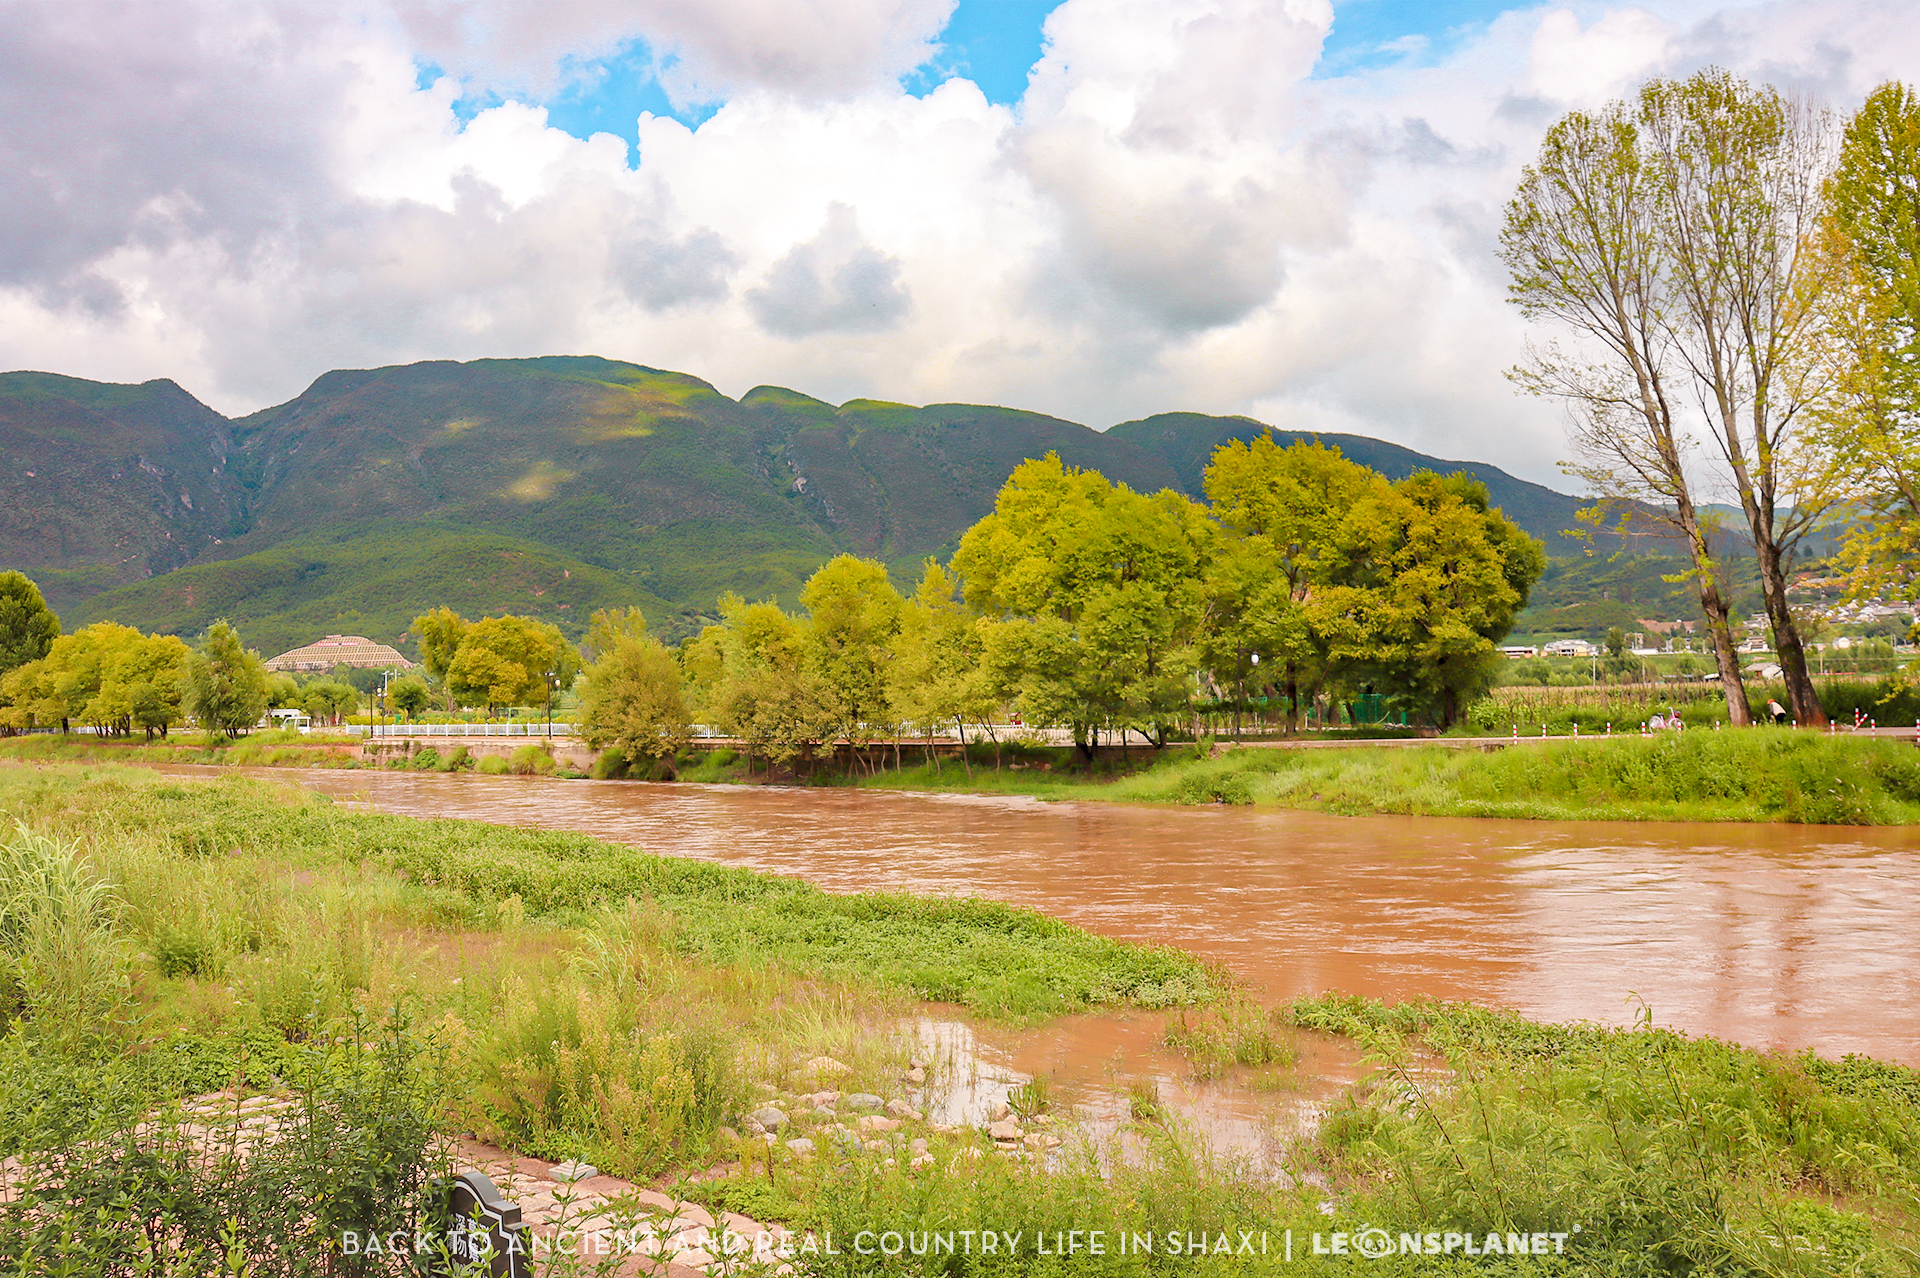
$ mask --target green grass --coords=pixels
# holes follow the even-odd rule
[[[829,894],[801,881],[688,859],[661,856],[571,833],[344,811],[318,796],[235,776],[212,782],[178,782],[121,769],[0,770],[0,815],[31,811],[57,831],[84,836],[157,840],[197,855],[267,857],[303,866],[372,866],[443,893],[463,909],[491,909],[509,899],[530,916],[574,920],[634,898],[668,913],[676,952],[716,963],[751,962],[891,987],[1000,1016],[1030,1018],[1104,1005],[1174,1006],[1210,996],[1218,979],[1183,951],[1113,942],[1033,911],[975,899],[924,898],[895,893]]]
[[[864,787],[1024,794],[1045,799],[1187,804],[1226,803],[1319,810],[1351,815],[1372,813],[1578,820],[1771,821],[1819,824],[1911,824],[1920,821],[1920,750],[1904,741],[1755,728],[1748,731],[1697,731],[1574,742],[1530,743],[1490,750],[1441,746],[1226,750],[1208,759],[1190,746],[1173,746],[1130,775],[1106,762],[1092,774],[1074,767],[1066,750],[997,772],[977,753],[971,782],[955,760],[860,779]]]
[[[1874,1060],[1765,1055],[1740,1046],[1651,1027],[1552,1026],[1465,1004],[1423,1001],[1389,1007],[1366,999],[1325,996],[1295,1002],[1285,1013],[1294,1025],[1354,1036],[1369,1046],[1381,1068],[1371,1085],[1338,1102],[1321,1128],[1315,1153],[1337,1187],[1379,1221],[1427,1220],[1474,1231],[1581,1230],[1583,1249],[1609,1252],[1614,1273],[1911,1273],[1920,1256],[1920,1072]]]

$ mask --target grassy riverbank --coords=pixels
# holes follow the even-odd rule
[[[406,1266],[326,1251],[328,1229],[417,1221],[437,1162],[433,1134],[464,1131],[546,1159],[580,1156],[620,1175],[659,1178],[708,1204],[835,1234],[841,1254],[800,1257],[804,1274],[1496,1273],[1878,1275],[1910,1270],[1920,1179],[1920,1074],[1875,1062],[1779,1058],[1659,1031],[1544,1026],[1462,1005],[1383,1006],[1330,996],[1271,1012],[1218,997],[1218,980],[1179,952],[1116,945],[1017,909],[878,894],[836,899],[786,880],[645,854],[571,835],[353,813],[289,788],[237,777],[181,782],[133,770],[0,767],[0,853],[0,1156],[29,1154],[43,1188],[0,1203],[0,1274],[400,1274]],[[976,1130],[868,1132],[847,1144],[800,1108],[822,1054],[848,1066],[832,1086],[910,1100],[900,1020],[932,993],[1014,1020],[1088,1006],[1168,1007],[1168,1041],[1193,1057],[1195,1072],[1284,1067],[1289,1034],[1327,1032],[1359,1039],[1379,1065],[1288,1158],[1295,1182],[1216,1156],[1160,1118],[1150,1092],[1135,1092],[1135,1119],[1113,1142],[1077,1142],[1069,1114],[1052,1115],[1068,1142],[1046,1155],[1010,1156]],[[283,1138],[240,1160],[199,1157],[167,1098],[228,1085],[279,1095],[298,1120]],[[858,1235],[1019,1234],[1018,1249],[925,1258],[853,1247]],[[773,1098],[820,1144],[813,1155],[731,1137],[725,1125]],[[1374,1227],[1420,1235],[1423,1252],[1363,1260],[1352,1241]],[[1558,1233],[1565,1253],[1514,1256],[1513,1239]],[[1501,1238],[1501,1253],[1466,1259],[1459,1238]],[[1121,1235],[1152,1235],[1154,1252],[1117,1250]],[[1047,1106],[1039,1085],[1017,1097],[1028,1118]],[[1445,1256],[1423,1254],[1426,1234],[1456,1239]],[[931,1158],[906,1146],[916,1132],[930,1137]]]
[[[1023,756],[1017,769],[975,762],[971,778],[953,761],[860,777],[854,784],[876,788],[1019,794],[1046,799],[1181,804],[1252,804],[1358,815],[1372,813],[1578,820],[1638,820],[1900,824],[1920,823],[1920,752],[1909,741],[1758,729],[1557,742],[1533,742],[1491,751],[1438,745],[1312,749],[1223,748],[1213,758],[1193,747],[1171,746],[1156,756],[1144,751],[1138,769],[1078,769],[1068,751]]]

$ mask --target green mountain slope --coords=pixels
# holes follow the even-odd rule
[[[735,402],[696,377],[594,356],[420,364],[327,373],[294,400],[229,422],[168,381],[120,387],[31,372],[0,375],[0,567],[20,567],[41,581],[69,627],[104,618],[189,636],[222,615],[237,621],[253,646],[276,651],[336,630],[397,642],[413,614],[444,603],[471,615],[508,610],[541,616],[578,635],[594,608],[636,604],[670,635],[698,628],[723,590],[793,603],[807,574],[837,552],[880,557],[906,585],[927,555],[946,557],[1020,461],[1049,452],[1147,492],[1174,486],[1199,496],[1201,471],[1217,444],[1265,429],[1249,419],[1171,413],[1098,432],[1070,421],[1007,408],[953,403],[918,407],[863,399],[836,406],[779,387],[759,386]],[[1472,470],[1521,524],[1554,545],[1578,502],[1480,463],[1448,463],[1362,436],[1325,436],[1352,457],[1398,478],[1419,467]]]
[[[0,373],[0,562],[40,569],[42,584],[56,601],[171,570],[194,560],[232,525],[235,486],[228,472],[229,423],[169,380],[114,386],[42,372]]]

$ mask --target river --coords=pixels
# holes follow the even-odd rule
[[[1858,1052],[1920,1066],[1920,835],[1912,830],[1771,825],[1584,823],[1338,816],[1267,809],[1158,808],[866,791],[542,780],[373,771],[277,770],[270,774],[378,811],[573,830],[645,848],[801,877],[832,891],[886,889],[983,897],[1030,906],[1111,937],[1178,945],[1233,970],[1266,1002],[1331,989],[1395,999],[1429,995],[1507,1007],[1540,1019],[1631,1023],[1644,1005],[1657,1023],[1767,1049]]]

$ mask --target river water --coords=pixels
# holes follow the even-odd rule
[[[1687,824],[1573,823],[1325,815],[1264,809],[1134,807],[848,790],[538,780],[460,775],[311,770],[297,773],[300,785],[385,812],[575,830],[660,853],[695,857],[801,877],[834,892],[873,889],[972,895],[1030,906],[1114,938],[1175,944],[1232,969],[1266,1002],[1331,989],[1395,999],[1427,994],[1511,1008],[1540,1019],[1631,1023],[1644,1005],[1657,1023],[1770,1049],[1858,1052],[1920,1066],[1920,833],[1905,829]],[[1030,1057],[1097,1054],[1115,1034],[1147,1051],[1159,1020],[1130,1031],[1104,1017],[1097,1042],[1070,1046],[1083,1027],[1052,1030],[1022,1048]]]

